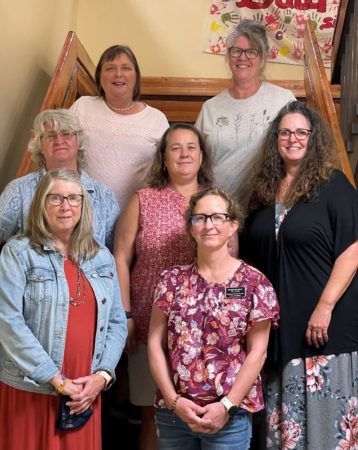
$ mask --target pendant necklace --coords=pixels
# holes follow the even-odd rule
[[[69,303],[74,307],[80,306],[80,305],[85,303],[85,293],[86,295],[85,288],[85,284],[83,280],[83,273],[80,268],[78,264],[76,264],[77,268],[77,285],[76,294],[74,297],[70,297]],[[82,279],[83,291],[82,300],[81,298],[81,281]]]

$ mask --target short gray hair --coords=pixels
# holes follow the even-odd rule
[[[45,125],[47,124],[52,125],[55,131],[63,130],[75,132],[78,146],[77,163],[77,170],[83,169],[86,165],[85,153],[87,148],[87,138],[82,128],[76,115],[67,109],[49,109],[41,112],[35,117],[33,125],[33,136],[30,141],[28,149],[32,154],[32,160],[41,168],[46,167],[46,161],[42,152],[42,144],[41,139],[45,130]]]
[[[253,20],[247,19],[243,19],[228,35],[226,41],[227,50],[226,57],[228,57],[229,48],[233,47],[237,39],[242,36],[246,37],[249,41],[253,48],[257,50],[263,62],[261,70],[263,70],[265,65],[266,61],[268,55],[269,47],[266,30],[265,26],[261,23]]]

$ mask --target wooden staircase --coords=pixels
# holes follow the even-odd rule
[[[229,86],[230,80],[209,78],[143,77],[141,86],[142,94],[141,99],[152,106],[157,108],[164,112],[170,122],[194,122],[200,110],[202,103]],[[340,96],[340,86],[328,83],[319,53],[313,30],[307,26],[305,41],[305,53],[310,56],[306,60],[306,77],[304,82],[295,80],[291,81],[270,80],[270,82],[286,88],[292,90],[297,99],[308,102],[319,110],[330,124],[334,124],[334,130],[339,149],[342,169],[353,183],[353,178],[344,147],[344,143],[339,128],[336,110],[339,110]],[[94,79],[95,66],[74,32],[69,32],[53,75],[46,96],[40,110],[52,108],[68,108],[79,97],[83,95],[97,95],[97,90]],[[17,176],[21,176],[37,168],[31,163],[30,154],[26,151],[21,162]],[[325,83],[323,88],[321,83]]]

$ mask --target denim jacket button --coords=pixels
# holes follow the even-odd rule
[[[100,328],[100,332],[102,332],[104,330],[104,326],[101,326]]]
[[[105,304],[107,300],[106,299],[105,297],[103,300],[102,298],[102,304]]]
[[[92,273],[91,276],[92,278],[96,278],[97,276],[97,274],[96,273]]]

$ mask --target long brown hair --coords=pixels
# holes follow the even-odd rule
[[[254,209],[260,205],[268,205],[274,203],[281,181],[286,175],[283,161],[277,150],[277,134],[282,118],[289,114],[298,113],[305,117],[309,124],[311,131],[307,144],[307,151],[302,161],[297,178],[285,196],[284,203],[288,208],[300,199],[308,200],[317,195],[319,187],[323,181],[329,180],[333,169],[337,167],[337,151],[336,144],[331,131],[318,113],[302,102],[292,101],[282,108],[267,130],[259,152],[261,156],[257,166],[257,172],[253,179],[253,194],[250,203],[250,209]]]
[[[159,144],[151,167],[148,176],[148,185],[151,187],[164,187],[168,185],[169,181],[169,175],[165,166],[165,154],[170,136],[174,131],[182,129],[192,131],[197,136],[202,154],[202,163],[197,176],[199,186],[211,186],[214,181],[211,154],[206,145],[204,138],[198,129],[192,125],[185,123],[175,123],[168,128],[163,135]]]

